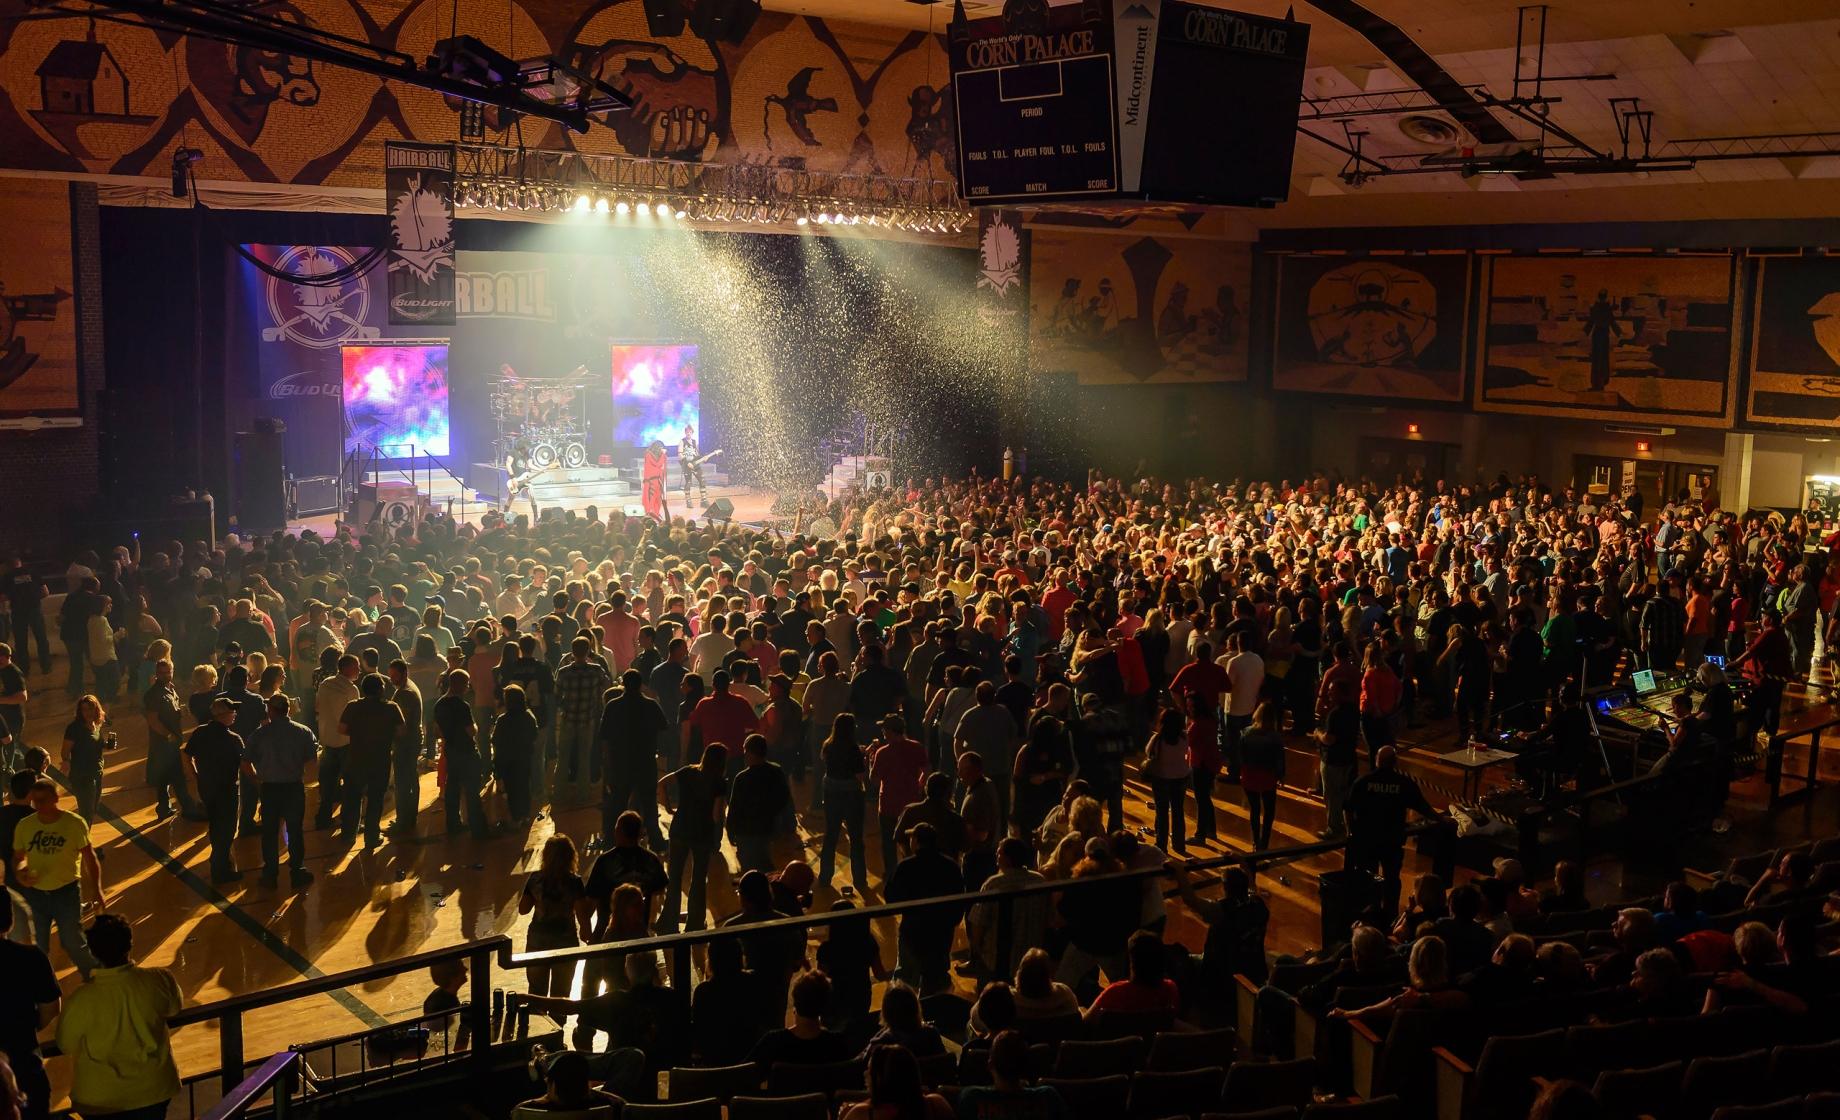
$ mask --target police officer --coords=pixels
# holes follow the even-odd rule
[[[218,884],[239,882],[243,878],[234,865],[232,847],[237,827],[238,783],[244,748],[243,739],[231,728],[237,719],[238,706],[228,697],[220,695],[212,699],[210,707],[211,721],[196,728],[184,749],[198,784],[199,795],[205,811],[210,849],[211,882]]]
[[[1398,905],[1407,811],[1414,811],[1424,818],[1438,817],[1416,782],[1398,769],[1396,748],[1387,745],[1377,753],[1376,768],[1353,782],[1344,810],[1350,824],[1349,867],[1370,872],[1379,870],[1384,883],[1382,900],[1389,922]]]

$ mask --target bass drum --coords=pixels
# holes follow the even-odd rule
[[[558,460],[558,453],[555,444],[545,441],[534,444],[531,450],[531,461],[534,468],[545,469],[555,466]]]
[[[563,450],[561,460],[564,467],[570,469],[577,469],[585,466],[589,460],[587,450],[581,442],[569,442]]]

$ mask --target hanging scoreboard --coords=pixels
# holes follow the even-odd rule
[[[1004,15],[953,24],[949,38],[956,111],[961,194],[974,205],[1117,199],[1269,206],[1287,197],[1309,28],[1293,21],[1239,13],[1179,0],[1011,0]]]

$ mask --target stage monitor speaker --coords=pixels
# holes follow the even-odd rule
[[[309,516],[335,512],[340,509],[340,480],[338,476],[313,476],[295,479],[292,484],[292,506],[293,516]]]
[[[234,434],[234,469],[235,501],[233,506],[239,527],[245,532],[286,528],[287,519],[282,437],[277,431],[257,431]]]
[[[503,465],[474,462],[467,480],[477,494],[496,505],[502,507],[508,503],[510,495],[508,491],[509,475]]]
[[[644,7],[650,35],[654,38],[674,37],[683,33],[685,26],[685,15],[681,0],[645,0]]]
[[[761,12],[761,0],[692,0],[688,21],[691,30],[702,38],[738,44],[744,40]]]
[[[735,511],[732,501],[727,498],[717,498],[705,507],[703,515],[706,520],[727,521],[732,521]]]

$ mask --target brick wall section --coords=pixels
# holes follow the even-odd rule
[[[40,557],[53,558],[78,536],[100,493],[99,419],[104,380],[104,358],[100,238],[96,187],[91,183],[72,182],[71,191],[75,290],[83,426],[76,429],[51,429],[34,432],[0,431],[0,497],[0,551],[23,547]]]

